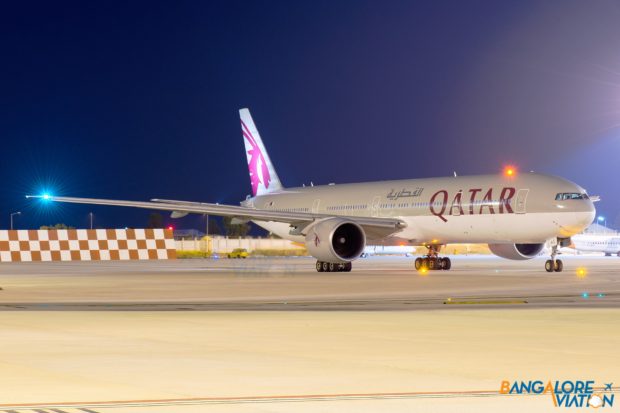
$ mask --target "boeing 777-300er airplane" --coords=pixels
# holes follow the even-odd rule
[[[562,271],[564,265],[556,256],[558,247],[569,245],[571,236],[582,231],[592,223],[595,213],[593,201],[582,187],[562,178],[532,173],[447,177],[286,188],[282,185],[248,109],[241,109],[240,114],[252,192],[239,206],[157,199],[146,202],[67,197],[44,195],[48,200],[73,203],[122,206],[171,211],[174,218],[193,213],[233,217],[242,221],[251,221],[280,237],[304,243],[311,255],[317,259],[316,268],[319,272],[350,271],[354,260],[360,257],[367,243],[392,242],[427,247],[427,254],[415,260],[415,269],[446,270],[451,269],[451,259],[439,256],[441,247],[448,243],[487,243],[494,255],[511,260],[527,260],[537,256],[549,240],[552,246],[551,258],[545,262],[546,272]]]

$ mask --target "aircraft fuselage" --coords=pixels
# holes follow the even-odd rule
[[[408,225],[397,237],[413,244],[436,243],[539,243],[555,237],[567,238],[582,231],[591,223],[595,215],[595,208],[584,189],[564,178],[532,173],[524,173],[516,176],[488,175],[385,181],[292,188],[252,198],[245,202],[259,209],[293,212],[307,212],[334,215],[372,217],[398,217]],[[255,221],[261,226],[284,238],[301,241],[303,237],[289,234],[289,224]],[[579,199],[563,199],[557,194],[578,194],[584,197]]]

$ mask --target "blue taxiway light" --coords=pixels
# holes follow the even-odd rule
[[[586,292],[585,291],[582,295],[583,298],[585,299],[589,298],[589,294]]]

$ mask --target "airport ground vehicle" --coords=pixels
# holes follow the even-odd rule
[[[241,258],[246,259],[249,255],[249,254],[247,250],[243,248],[236,248],[231,252],[227,254],[228,259],[229,258]]]

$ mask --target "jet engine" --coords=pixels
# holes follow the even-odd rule
[[[359,225],[354,222],[339,218],[328,218],[317,222],[317,223],[311,226],[305,238],[305,243],[308,250],[311,255],[320,261],[332,263],[345,263],[350,262],[358,258],[364,250],[366,242],[365,232]]]
[[[545,244],[543,242],[538,244],[487,244],[492,253],[502,258],[513,260],[526,260],[534,258],[543,250]]]

